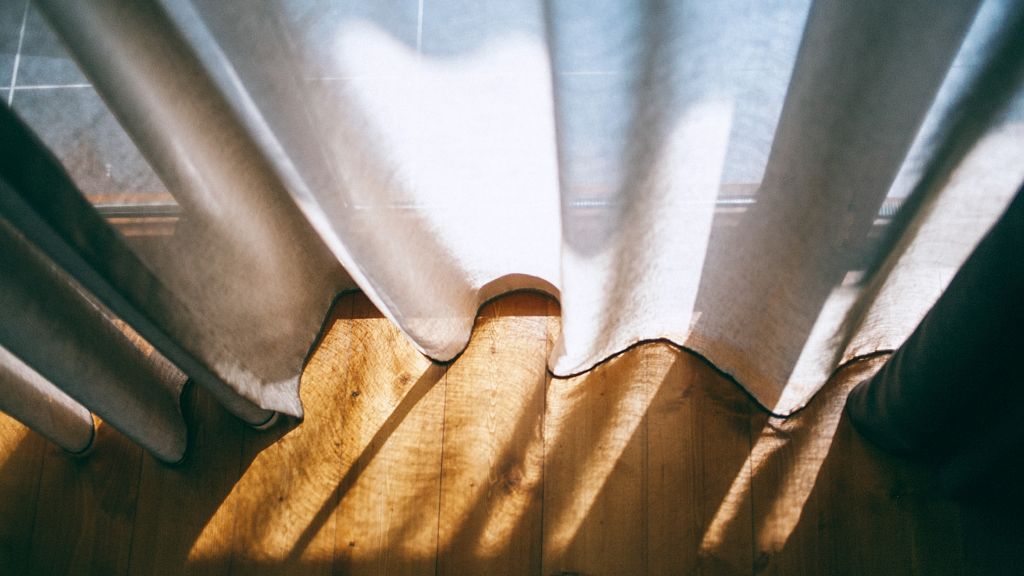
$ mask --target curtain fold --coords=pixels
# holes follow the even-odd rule
[[[986,3],[973,27],[993,31],[990,35],[961,51],[958,61],[979,61],[979,66],[953,66],[935,104],[893,186],[906,200],[907,208],[896,217],[874,264],[867,267],[872,276],[856,306],[847,317],[848,342],[843,362],[879,350],[896,350],[908,337],[977,244],[986,228],[978,226],[979,221],[989,222],[1006,208],[1024,177],[1024,165],[1020,161],[1024,130],[1021,87],[1024,83],[1024,70],[1020,56],[1024,51],[1024,10],[1011,3]],[[988,57],[981,60],[973,51],[985,47]]]
[[[94,435],[92,416],[89,411],[4,348],[0,346],[0,382],[3,392],[0,396],[0,410],[25,424],[54,443],[71,453],[82,453],[91,446]]]
[[[704,276],[703,314],[696,328],[694,347],[722,363],[767,406],[783,414],[803,404],[836,367],[835,329],[858,296],[855,286],[842,287],[845,274],[862,266],[872,226],[899,168],[969,27],[977,5],[962,1],[937,10],[927,2],[817,2],[811,9],[755,207],[749,210],[728,241],[729,250],[708,263]],[[727,297],[719,296],[729,287],[741,285],[744,289]]]
[[[1020,418],[1024,403],[1024,390],[1020,386],[1019,368],[1015,364],[1023,338],[1019,329],[1024,319],[1024,266],[1020,265],[1024,249],[1024,194],[1018,193],[1006,212],[973,252],[947,289],[908,339],[878,373],[852,390],[846,406],[853,422],[867,436],[888,449],[942,463],[947,489],[962,489],[999,466],[1005,454],[1019,453],[1024,440],[1024,422]]]
[[[268,418],[250,405],[299,417],[298,375],[327,308],[346,277],[281,188],[282,184],[216,85],[163,7],[157,2],[101,1],[82,3],[37,2],[91,80],[184,211],[176,233],[151,253],[139,255],[143,264],[170,295],[158,292],[131,294],[138,307],[186,350],[209,374],[207,385],[219,391],[219,400],[253,425]]]
[[[32,389],[24,398],[35,402],[48,387],[39,380],[61,383],[63,392],[85,405],[163,460],[174,462],[184,457],[186,435],[177,400],[185,380],[177,378],[177,370],[163,362],[151,360],[43,254],[35,247],[7,220],[0,220],[0,267],[4,280],[0,285],[0,312],[5,320],[0,326],[0,344],[11,354],[36,370],[39,374],[26,373],[8,358],[5,368],[17,377],[8,380],[14,389]],[[62,428],[49,434],[58,438],[62,446],[74,452],[81,451],[89,444],[82,439],[84,427],[92,431],[91,416],[63,394],[56,394],[53,418],[41,429]],[[49,417],[45,412],[25,418],[30,422]]]
[[[621,206],[607,232],[577,241],[569,228],[563,253],[563,330],[554,372],[576,372],[636,341],[656,334],[693,348],[740,381],[763,405],[782,415],[800,407],[836,367],[833,331],[857,294],[841,294],[844,274],[859,267],[871,229],[898,169],[973,19],[976,3],[956,2],[938,11],[931,2],[816,2],[809,13],[755,204],[706,251],[713,200],[717,196],[732,107],[760,105],[732,101],[732,68],[770,65],[740,61],[727,33],[751,15],[728,3],[700,5],[707,15],[688,4],[667,3],[663,9],[629,11],[648,16],[659,30],[636,30],[632,43],[644,58],[626,91],[632,101],[650,108],[634,112],[629,133],[604,135],[605,141],[627,143],[618,164],[632,168],[612,191]],[[568,117],[586,106],[572,106],[597,95],[585,93],[563,97]],[[590,139],[570,134],[562,149],[587,145]],[[573,199],[573,182],[563,183],[564,198]],[[578,161],[563,154],[563,167]],[[576,24],[581,18],[566,14],[565,21]],[[599,17],[626,20],[598,10]],[[658,164],[671,166],[672,171],[657,170]],[[615,24],[599,22],[598,30]]]
[[[864,355],[896,348],[905,340],[1024,181],[1023,2],[1016,0],[865,2],[785,0],[775,2],[462,0],[363,2],[308,0],[256,4],[207,0],[34,0],[91,83],[168,191],[178,218],[174,231],[142,244],[123,238],[76,191],[76,165],[31,151],[40,144],[3,110],[11,157],[4,167],[8,243],[52,263],[244,421],[259,426],[277,412],[299,417],[298,376],[335,293],[358,286],[428,357],[450,361],[466,346],[479,305],[504,291],[532,287],[560,297],[563,329],[548,364],[556,377],[578,373],[638,342],[663,338],[701,354],[738,381],[766,409],[783,416],[802,408],[838,366]],[[151,378],[119,425],[164,459],[172,459],[184,437],[176,409],[177,380],[142,373],[121,373],[123,382]],[[66,435],[48,432],[65,447],[83,439],[84,404],[106,420],[115,411],[95,383],[46,369],[14,345],[9,352],[75,401],[65,402]],[[18,368],[5,406],[29,415],[43,386]],[[136,430],[139,415],[159,415],[159,442]],[[25,331],[11,323],[8,340]]]

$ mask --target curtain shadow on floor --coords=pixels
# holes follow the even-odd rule
[[[885,565],[890,573],[954,573],[985,547],[962,544],[959,507],[933,498],[925,472],[884,456],[860,440],[842,417],[842,401],[865,367],[843,370],[803,412],[788,420],[769,418],[737,387],[696,356],[663,342],[639,346],[574,379],[551,379],[544,365],[557,331],[557,304],[538,295],[501,297],[483,308],[470,348],[450,366],[430,363],[359,294],[340,298],[303,376],[304,423],[283,422],[263,433],[246,428],[197,388],[186,405],[193,443],[187,460],[177,468],[161,465],[107,426],[100,426],[95,450],[83,460],[70,458],[14,423],[1,430],[6,449],[0,456],[0,542],[4,569],[13,573],[303,573],[524,574],[827,572],[871,573]]]

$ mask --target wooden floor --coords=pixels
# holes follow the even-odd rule
[[[185,403],[193,436],[188,460],[177,468],[161,465],[107,426],[100,426],[94,451],[84,459],[72,459],[7,417],[0,418],[0,574],[565,574],[957,574],[1022,573],[1020,517],[945,501],[931,490],[928,471],[888,457],[863,442],[841,414],[845,393],[873,367],[869,361],[840,373],[801,415],[784,421],[767,417],[735,386],[696,357],[664,344],[642,345],[578,378],[551,379],[544,364],[557,330],[558,304],[530,293],[503,297],[483,308],[470,348],[447,367],[427,361],[359,294],[339,300],[305,372],[302,393],[307,415],[303,423],[283,422],[265,433],[245,428],[199,390],[190,390]]]

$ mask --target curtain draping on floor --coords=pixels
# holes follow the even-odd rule
[[[1004,486],[1017,484],[1015,472],[1024,460],[1024,390],[1018,360],[1024,339],[1020,328],[1024,322],[1024,188],[985,237],[914,332],[878,373],[851,392],[847,404],[851,420],[863,434],[889,450],[941,463],[940,484],[949,492],[980,490],[985,482],[1005,478]]]
[[[166,461],[182,457],[186,436],[176,401],[186,376],[206,387],[230,410],[256,427],[278,413],[299,416],[298,374],[335,294],[356,285],[430,358],[450,360],[466,345],[480,303],[507,290],[532,287],[560,297],[563,329],[548,365],[557,377],[578,373],[640,341],[663,338],[696,351],[733,377],[768,409],[783,416],[801,408],[837,367],[859,356],[896,348],[907,338],[1024,180],[1024,2],[1013,0],[806,1],[462,0],[227,2],[220,0],[34,0],[95,89],[169,192],[177,224],[166,234],[141,239],[114,229],[83,196],[76,166],[62,163],[22,121],[3,109],[0,160],[0,309],[0,406],[69,450],[80,451],[92,437],[90,409]]]

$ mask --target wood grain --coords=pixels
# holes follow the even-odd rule
[[[749,475],[749,420],[753,408],[747,396],[697,357],[664,345],[657,345],[658,370],[650,381],[657,386],[648,414],[648,496],[645,508],[649,519],[647,542],[650,574],[719,574],[746,573],[752,564],[751,503],[737,498],[728,491]],[[712,529],[724,532],[712,535]],[[727,516],[731,523],[722,523]]]
[[[33,522],[35,517],[39,485],[44,452],[48,447],[46,441],[9,416],[0,413],[0,573],[19,574],[28,573],[29,556]]]
[[[343,391],[351,348],[335,343],[345,323],[351,317],[352,299],[348,297],[338,302],[327,322],[319,345],[311,356],[302,377],[300,393],[305,413],[302,423],[284,419],[269,432],[246,429],[243,447],[243,461],[251,463],[228,497],[228,502],[234,504],[234,526],[232,574],[277,574],[282,573],[331,574],[335,544],[335,516],[333,512],[338,500],[337,488],[342,478],[341,460],[346,402]]]
[[[0,416],[0,574],[602,574],[1013,574],[1020,565],[1024,530],[1017,514],[948,501],[934,493],[927,468],[883,454],[863,441],[842,415],[848,389],[876,368],[878,360],[843,369],[802,412],[787,420],[769,418],[737,387],[693,355],[664,344],[641,345],[574,379],[551,379],[543,367],[558,328],[558,304],[532,294],[507,295],[484,307],[467,351],[448,367],[430,362],[360,294],[340,297],[302,376],[306,418],[261,432],[247,429],[200,390],[192,389],[185,404],[192,444],[184,464],[174,467],[159,464],[108,426],[100,425],[94,451],[83,459],[71,458],[8,417]]]
[[[441,475],[439,574],[474,574],[505,575],[538,574],[541,561],[544,396],[547,377],[545,360],[549,350],[550,301],[534,294],[517,294],[484,307],[478,320],[473,339],[461,358],[446,371],[444,446]]]
[[[754,526],[757,549],[756,570],[774,574],[961,574],[964,568],[958,506],[940,496],[929,483],[929,471],[918,463],[894,458],[867,444],[852,428],[842,409],[851,388],[878,370],[887,358],[883,356],[861,362],[840,371],[797,419],[784,420],[757,415],[751,423],[761,431],[752,450],[752,461],[760,473],[754,475],[752,495],[755,502]]]
[[[657,384],[670,368],[672,355],[661,347],[636,348],[629,356],[620,356],[584,375],[567,379],[552,379],[549,385],[545,422],[544,541],[543,573],[574,573],[641,574],[647,571],[646,517],[643,511],[647,501],[647,431],[645,415]]]
[[[44,452],[31,545],[31,559],[28,572],[32,574],[122,574],[128,572],[143,450],[108,425],[99,423],[92,451],[86,458],[74,458],[50,444]]]
[[[234,539],[234,503],[224,500],[242,474],[241,450],[244,425],[224,409],[204,390],[191,386],[186,389],[185,415],[189,422],[189,445],[184,461],[176,466],[167,466],[150,457],[144,458],[140,479],[136,521],[133,532],[130,574],[148,575],[181,573],[183,565],[188,565],[189,574],[226,574],[231,564],[231,552]]]
[[[405,337],[363,298],[354,299],[351,322],[337,333],[337,346],[350,351],[339,373],[345,378],[336,393],[344,400],[339,416],[342,428],[341,461],[342,478],[338,486],[334,570],[343,574],[410,575],[435,574],[445,389],[444,381],[445,367],[433,364],[411,346]]]

